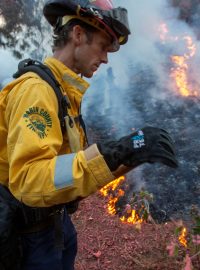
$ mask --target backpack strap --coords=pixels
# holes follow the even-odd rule
[[[62,92],[60,88],[61,87],[50,69],[45,65],[38,61],[30,59],[26,59],[21,61],[20,61],[18,65],[18,70],[14,75],[13,73],[13,78],[17,78],[26,73],[27,72],[33,72],[37,74],[50,85],[53,89],[57,97],[59,108],[58,115],[60,122],[62,132],[65,132],[65,120],[64,118],[67,114],[68,108],[70,108],[70,104],[66,96],[62,94]]]
[[[39,61],[28,58],[23,60],[19,62],[18,66],[18,70],[17,72],[13,74],[13,78],[15,78],[15,79],[19,77],[27,72],[33,72],[37,74],[50,85],[53,89],[57,97],[59,110],[58,112],[58,116],[60,121],[61,129],[63,133],[64,134],[66,130],[65,119],[65,118],[68,114],[69,117],[68,110],[70,107],[70,103],[66,96],[62,93],[61,89],[61,85],[59,84],[51,70],[45,65]],[[85,134],[87,145],[88,141],[85,124],[83,120],[81,113],[77,118]]]

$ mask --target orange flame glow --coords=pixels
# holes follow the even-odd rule
[[[101,189],[100,188],[100,192],[104,197],[108,197],[107,210],[109,214],[114,215],[116,214],[116,203],[118,202],[119,198],[124,196],[125,192],[121,189],[120,190],[119,185],[123,183],[125,181],[125,177],[123,176],[116,179],[105,186]],[[120,219],[122,222],[134,224],[141,223],[145,221],[141,218],[139,216],[136,212],[136,210],[130,208],[126,210],[126,216],[122,216]]]
[[[194,88],[189,82],[190,60],[195,56],[197,48],[192,39],[192,37],[188,36],[176,37],[170,36],[170,34],[167,26],[165,23],[161,23],[158,30],[160,39],[163,43],[167,41],[171,41],[175,42],[180,41],[180,40],[185,42],[186,49],[186,53],[182,55],[174,55],[170,57],[172,62],[175,65],[171,68],[170,72],[171,71],[170,77],[173,78],[177,89],[182,96],[197,96],[198,92]]]
[[[104,197],[108,196],[111,191],[115,191],[120,184],[125,181],[125,177],[123,176],[109,183],[101,189],[100,188],[100,192]],[[124,191],[120,189],[118,192],[118,194],[114,196],[113,194],[110,194],[108,204],[108,213],[112,215],[115,215],[116,213],[115,205],[119,198],[119,197],[124,195]]]
[[[189,84],[188,76],[189,64],[190,59],[194,56],[196,52],[196,48],[195,44],[193,44],[192,38],[189,36],[182,37],[186,42],[188,53],[186,53],[183,55],[178,56],[178,55],[171,56],[171,58],[172,62],[176,65],[172,68],[171,69],[171,77],[174,78],[176,85],[181,95],[186,96],[186,97],[192,95],[197,95],[197,93],[195,90],[191,89],[191,87]]]
[[[187,247],[187,239],[186,241],[187,230],[184,226],[179,237],[179,242],[185,247]]]
[[[141,223],[145,221],[142,219],[140,219],[135,210],[132,210],[131,212],[131,216],[127,217],[127,218],[124,216],[119,219],[123,222],[134,224],[137,223]]]
[[[110,190],[114,191],[119,185],[120,184],[125,181],[125,177],[123,176],[122,176],[118,178],[104,186],[104,187],[100,189],[100,193],[105,196],[107,196],[109,191]]]

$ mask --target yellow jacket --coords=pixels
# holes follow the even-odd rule
[[[102,156],[99,152],[95,144],[87,148],[76,153],[71,153],[67,136],[62,134],[58,114],[58,105],[56,96],[52,88],[35,73],[29,72],[7,85],[0,93],[0,183],[6,185],[17,199],[30,206],[37,206],[46,207],[64,203],[75,200],[79,197],[86,197],[115,178],[110,171]],[[44,61],[50,68],[61,85],[71,104],[70,114],[75,117],[79,114],[79,107],[83,95],[89,85],[80,77],[60,62],[54,58],[48,58]],[[82,128],[78,125],[77,127],[80,133],[80,139],[81,147],[84,147],[85,140]]]

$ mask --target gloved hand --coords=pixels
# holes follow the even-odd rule
[[[103,155],[106,162],[111,171],[114,171],[122,164],[128,167],[134,168],[146,162],[152,163],[156,162],[160,162],[166,165],[174,168],[178,167],[178,163],[176,159],[174,149],[174,145],[172,140],[168,132],[162,129],[157,128],[153,127],[144,127],[144,128],[127,136],[123,137],[117,141],[111,141],[103,143],[97,145],[100,152]]]

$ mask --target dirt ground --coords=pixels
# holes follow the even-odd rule
[[[179,250],[178,256],[174,257],[170,257],[167,247],[175,235],[175,225],[171,223],[161,224],[150,224],[148,223],[136,226],[129,224],[122,223],[118,216],[112,216],[107,213],[106,208],[106,198],[102,197],[99,193],[97,193],[83,200],[80,204],[79,210],[74,214],[72,218],[78,232],[78,254],[76,262],[76,270],[118,270],[177,270],[189,270],[192,268],[186,268],[186,263],[184,262],[185,250]],[[200,269],[200,263],[197,262],[194,266],[193,270],[197,270]]]

